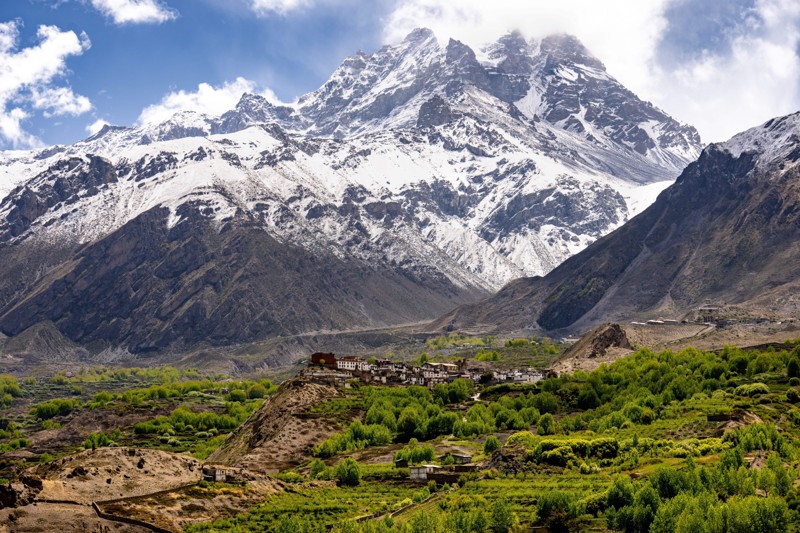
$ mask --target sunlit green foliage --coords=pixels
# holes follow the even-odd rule
[[[462,347],[477,346],[492,347],[496,346],[497,342],[495,338],[490,336],[480,338],[469,336],[454,332],[447,335],[434,337],[426,341],[426,346],[432,350],[437,350],[454,347]]]
[[[56,416],[65,416],[80,406],[80,402],[75,400],[63,399],[56,399],[38,404],[31,409],[30,414],[35,418],[41,419],[43,420],[50,419]]]

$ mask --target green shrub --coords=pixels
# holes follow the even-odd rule
[[[119,429],[117,429],[112,432],[107,434],[102,432],[92,433],[86,438],[83,444],[84,448],[93,450],[101,447],[116,446],[122,435]]]
[[[114,394],[107,391],[102,391],[95,394],[92,399],[92,404],[95,404],[99,406],[103,406],[110,402],[114,400],[115,397]]]
[[[361,476],[360,468],[357,462],[351,458],[347,458],[339,464],[336,469],[336,478],[339,484],[343,486],[355,486],[359,484]]]
[[[766,384],[762,383],[753,383],[749,384],[744,384],[739,386],[734,390],[734,394],[741,396],[746,396],[751,397],[769,393],[769,388]]]
[[[566,466],[571,461],[576,461],[577,457],[573,452],[571,447],[567,446],[560,446],[560,447],[550,450],[542,452],[539,459],[543,463],[555,466]]]
[[[267,396],[267,390],[261,383],[256,383],[249,388],[247,394],[248,398],[253,399],[258,399],[263,398]]]
[[[525,448],[534,448],[538,441],[536,437],[529,431],[522,431],[510,435],[505,444],[508,447],[521,446]]]
[[[531,340],[524,338],[518,338],[514,339],[507,339],[504,344],[505,347],[525,347],[531,345]]]
[[[237,402],[243,402],[247,400],[247,393],[240,389],[232,389],[226,397],[226,401]]]
[[[497,437],[493,435],[491,435],[485,440],[483,449],[485,454],[490,455],[501,447],[501,443]]]
[[[43,420],[51,419],[56,416],[64,416],[68,414],[78,407],[80,404],[77,400],[57,399],[56,399],[41,403],[35,406],[30,410],[30,414],[34,417]]]
[[[495,362],[499,360],[499,353],[493,350],[489,351],[481,349],[477,353],[474,358],[476,361],[480,361]]]
[[[550,413],[546,413],[540,417],[537,426],[537,434],[542,435],[549,435],[555,433],[555,421],[553,417]]]
[[[275,477],[278,479],[287,483],[295,484],[304,482],[303,476],[294,471],[288,471],[277,474]]]

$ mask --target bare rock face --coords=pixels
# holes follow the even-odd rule
[[[54,208],[77,203],[80,199],[97,194],[100,188],[116,182],[117,178],[116,171],[108,161],[96,156],[89,156],[87,161],[81,158],[71,158],[59,161],[29,183],[14,190],[0,204],[0,212],[7,211],[5,219],[0,221],[0,241],[19,236],[27,230],[42,215]]]
[[[633,349],[626,334],[619,324],[611,324],[592,336],[591,343],[591,351],[589,355],[590,358],[602,357],[606,354],[609,348],[615,347],[627,349]]]
[[[0,485],[0,509],[22,507],[28,505],[34,501],[43,488],[42,481],[37,477],[29,475],[23,475],[18,482]]]

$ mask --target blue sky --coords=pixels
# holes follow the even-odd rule
[[[288,102],[320,86],[343,59],[360,49],[369,52],[400,39],[414,27],[430,26],[442,40],[451,36],[476,46],[514,28],[534,38],[561,31],[576,34],[606,65],[609,71],[635,92],[685,122],[696,125],[705,141],[717,141],[774,116],[800,110],[800,14],[795,0],[558,0],[460,0],[109,0],[7,0],[0,3],[0,150],[77,141],[104,122],[125,125],[161,120],[180,108],[219,113],[232,106],[245,89]]]

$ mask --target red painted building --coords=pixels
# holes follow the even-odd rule
[[[337,359],[333,353],[318,353],[320,352],[312,354],[311,359],[311,364],[317,364],[325,366],[330,366],[335,368],[337,365]]]

